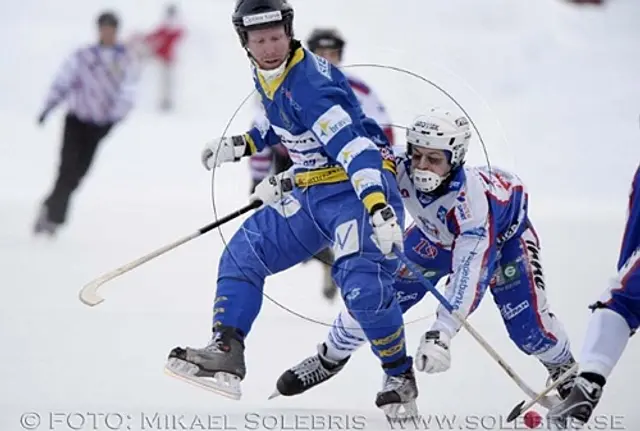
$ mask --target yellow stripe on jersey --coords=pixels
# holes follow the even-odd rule
[[[324,168],[298,173],[295,176],[295,182],[297,187],[303,188],[319,184],[331,184],[350,180],[345,170],[340,167],[330,167],[328,168]],[[396,171],[394,162],[390,160],[383,160],[383,169],[389,171],[395,175]]]

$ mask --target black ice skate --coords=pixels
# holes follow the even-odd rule
[[[246,370],[244,358],[244,346],[236,331],[232,328],[221,327],[217,329],[209,344],[201,349],[176,347],[170,352],[165,370],[168,374],[205,389],[210,390],[226,397],[237,400],[241,398],[241,391],[240,384],[246,374]]]
[[[275,398],[280,395],[287,396],[291,396],[298,395],[328,380],[342,370],[349,359],[348,357],[340,361],[331,360],[325,356],[327,349],[326,345],[323,343],[318,346],[318,354],[307,358],[298,364],[283,373],[278,380],[276,385],[276,389],[269,399]]]
[[[573,382],[573,387],[566,398],[559,404],[551,409],[548,414],[549,421],[559,429],[578,429],[588,422],[602,395],[602,386],[579,375]]]
[[[48,210],[46,206],[42,206],[39,213],[33,229],[34,235],[38,235],[42,234],[47,235],[50,237],[54,236],[59,225],[53,222],[48,219]]]
[[[549,376],[547,383],[547,387],[553,382],[554,382],[561,376],[572,368],[576,363],[572,356],[569,361],[564,364],[556,365],[543,364],[546,368],[548,370]],[[574,383],[577,373],[576,373],[561,383],[555,388],[561,400],[565,399],[570,393]]]
[[[390,422],[406,421],[417,417],[418,413],[417,405],[415,401],[418,395],[418,390],[414,372],[412,367],[404,373],[397,376],[390,376],[385,374],[383,382],[383,388],[377,395],[375,403],[377,407],[381,408]]]

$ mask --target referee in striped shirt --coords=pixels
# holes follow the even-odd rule
[[[55,78],[50,90],[43,109],[38,119],[39,124],[43,124],[49,113],[61,103],[66,102],[66,112],[57,177],[52,189],[44,201],[34,227],[34,233],[52,235],[66,222],[71,198],[91,166],[99,144],[119,121],[123,120],[133,106],[135,87],[137,83],[137,72],[132,56],[124,45],[117,43],[118,18],[113,12],[103,12],[97,19],[99,42],[78,49],[70,55]]]

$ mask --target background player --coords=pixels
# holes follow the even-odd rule
[[[640,325],[640,165],[635,173],[629,198],[627,219],[617,265],[617,273],[600,300],[591,306],[593,313],[590,318],[581,356],[579,375],[576,379],[573,389],[567,399],[549,411],[549,417],[559,428],[566,428],[575,424],[584,425],[590,418],[601,397],[606,382],[626,348],[629,339],[637,330]]]
[[[185,30],[179,18],[176,5],[168,5],[165,11],[165,17],[157,28],[149,34],[145,36],[145,42],[152,54],[159,62],[161,66],[160,95],[159,106],[161,110],[169,110],[173,108],[175,97],[175,67],[177,46],[184,36]]]
[[[382,128],[389,142],[394,145],[394,135],[391,120],[385,107],[370,86],[347,70],[342,71],[361,105],[365,115],[376,121]],[[273,145],[250,157],[250,166],[252,178],[252,193],[256,185],[271,173],[283,172],[291,166],[291,162],[287,149],[282,145]],[[337,29],[327,28],[317,28],[312,31],[306,42],[308,50],[326,59],[334,65],[339,67],[342,63],[346,43],[345,39]],[[330,300],[334,299],[337,292],[337,288],[331,276],[331,269],[334,259],[331,249],[327,248],[315,255],[315,259],[321,262],[324,274],[322,292],[325,297]]]
[[[266,120],[243,135],[215,139],[203,150],[203,163],[210,169],[252,154],[268,145],[284,143],[294,164],[289,173],[296,185],[291,196],[279,205],[263,207],[248,218],[228,243],[220,260],[211,340],[205,348],[175,348],[170,354],[166,369],[176,376],[236,399],[241,396],[240,383],[245,376],[244,348],[246,339],[261,308],[265,278],[294,266],[333,243],[336,260],[333,270],[347,308],[360,324],[381,364],[385,376],[382,389],[376,396],[376,405],[385,410],[404,407],[414,414],[417,391],[411,357],[407,355],[401,310],[393,293],[393,279],[399,260],[392,255],[393,247],[402,247],[403,206],[395,176],[395,165],[390,146],[380,126],[366,116],[343,74],[324,59],[305,50],[293,35],[293,8],[284,0],[238,0],[233,20],[238,36],[251,61],[256,89],[262,97]],[[273,188],[279,191],[279,184],[256,191],[255,198],[265,201]],[[273,334],[276,345],[286,334]]]
[[[177,56],[177,49],[185,34],[185,28],[180,18],[176,5],[168,4],[164,12],[164,17],[158,26],[148,33],[139,33],[133,36],[128,43],[132,51],[136,54],[138,61],[142,65],[152,58],[156,59],[160,66],[159,98],[158,105],[160,110],[167,111],[172,109],[175,104],[175,72]]]
[[[459,313],[466,317],[475,310],[489,287],[511,339],[526,354],[535,356],[547,369],[551,379],[555,379],[574,364],[568,337],[559,321],[550,311],[546,298],[538,238],[528,215],[528,195],[522,182],[513,174],[494,168],[464,167],[471,131],[467,119],[442,110],[434,110],[427,116],[418,118],[407,131],[407,156],[398,160],[398,181],[407,211],[415,221],[415,225],[406,231],[404,242],[406,256],[424,270],[424,274],[435,286],[441,277],[446,277],[445,296]],[[284,373],[277,382],[277,390],[284,395],[298,394],[330,378],[341,370],[352,353],[366,341],[357,323],[348,312],[341,312],[316,356],[307,359]],[[416,368],[427,373],[438,373],[448,370],[451,364],[450,342],[460,329],[460,324],[440,305],[436,320],[422,338],[414,360]],[[421,300],[427,290],[408,270],[402,270],[395,284],[396,297],[404,312]],[[571,386],[571,378],[557,390],[562,398],[567,396]]]

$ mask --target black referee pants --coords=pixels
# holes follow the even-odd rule
[[[56,224],[62,224],[66,221],[70,200],[73,193],[78,187],[92,164],[99,143],[109,132],[114,124],[99,125],[82,121],[72,114],[67,114],[65,119],[61,152],[57,176],[53,189],[44,202],[47,208],[48,220]]]

